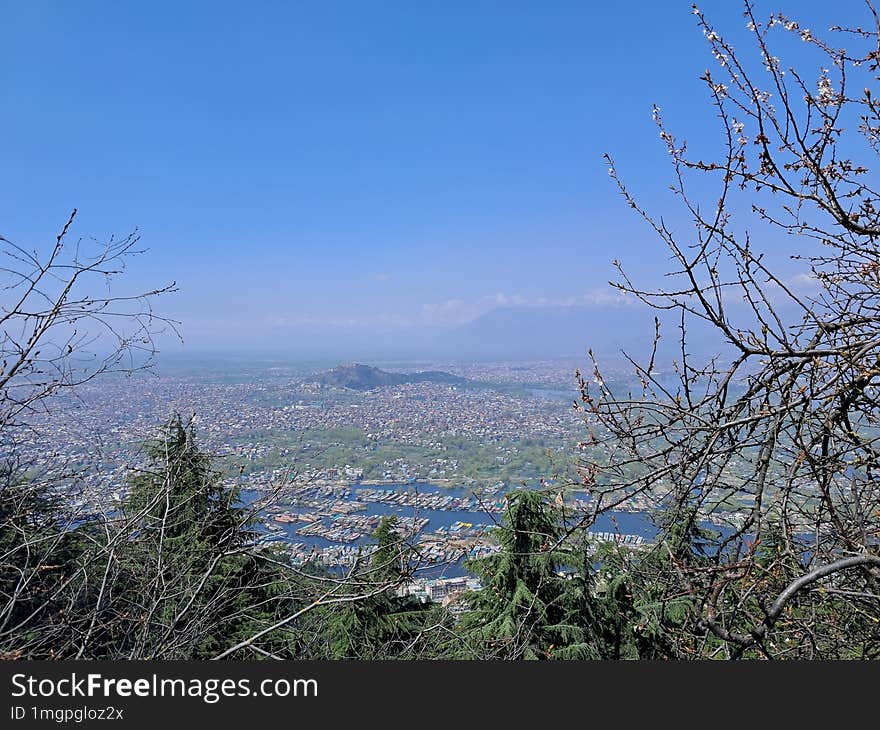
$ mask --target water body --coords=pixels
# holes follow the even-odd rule
[[[365,502],[368,506],[367,510],[354,513],[360,515],[397,515],[401,517],[428,518],[428,523],[422,532],[433,532],[442,527],[448,528],[458,521],[491,527],[501,522],[503,514],[490,513],[480,510],[438,510],[372,501],[358,492],[359,485],[351,485],[351,494],[344,500],[351,502]],[[658,532],[646,515],[638,513],[614,512],[600,516],[591,528],[592,532],[615,532],[638,535],[650,541]],[[365,489],[426,494],[436,493],[461,498],[468,498],[474,496],[470,489],[462,487],[445,487],[424,483],[416,485],[389,484],[371,485]],[[341,543],[316,536],[304,536],[296,532],[304,523],[271,523],[283,529],[287,542],[302,543],[320,548],[343,544],[354,545],[366,545],[373,541],[368,534],[354,542]],[[262,494],[254,490],[243,490],[242,495],[244,503],[251,503]],[[442,572],[449,576],[465,574],[460,566],[442,566]],[[296,514],[314,512],[314,508],[282,505],[286,510]],[[324,523],[330,523],[330,519],[324,519]]]
[[[579,392],[576,390],[567,390],[543,388],[530,388],[528,392],[530,396],[540,399],[554,401],[570,402],[579,398]]]

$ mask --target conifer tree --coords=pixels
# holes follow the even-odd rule
[[[82,534],[89,526],[83,522],[76,524],[66,510],[61,498],[47,483],[25,478],[7,463],[0,471],[0,657],[17,658],[57,658],[70,638],[69,614],[79,606],[81,584],[66,580],[77,570],[84,548]]]
[[[482,579],[483,589],[469,595],[468,600],[471,610],[462,618],[462,628],[478,646],[477,650],[494,657],[512,659],[542,659],[551,657],[555,648],[581,639],[576,626],[568,622],[567,580],[559,572],[564,556],[557,544],[561,535],[560,527],[552,508],[540,492],[522,491],[508,497],[505,524],[498,530],[502,549],[497,553],[473,562],[472,567]]]
[[[412,646],[431,609],[409,595],[399,596],[396,591],[407,575],[410,552],[397,527],[397,517],[392,515],[383,517],[373,534],[376,545],[370,557],[369,569],[357,578],[356,590],[370,595],[363,599],[331,608],[318,618],[324,626],[327,658],[337,659],[366,658],[378,659],[398,657],[402,649]]]
[[[251,513],[241,504],[238,487],[224,484],[209,457],[197,445],[192,424],[184,424],[178,415],[163,428],[160,437],[148,447],[149,467],[134,479],[124,508],[128,526],[132,531],[122,556],[123,576],[116,583],[116,611],[127,619],[111,653],[138,657],[185,658],[210,657],[249,632],[271,607],[273,594],[279,587],[280,577],[259,558],[266,549],[259,545]]]

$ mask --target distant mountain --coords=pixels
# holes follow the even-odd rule
[[[358,390],[368,390],[379,387],[405,384],[410,383],[431,382],[454,385],[459,385],[467,383],[466,379],[441,371],[425,371],[410,373],[392,373],[367,365],[355,363],[338,366],[314,377],[311,381],[330,386]]]
[[[650,356],[654,330],[654,317],[659,315],[662,325],[662,338],[658,352],[659,359],[669,360],[680,355],[677,313],[655,312],[640,304],[615,305],[583,305],[532,307],[528,306],[497,308],[450,332],[441,341],[442,349],[459,357],[514,359],[536,359],[562,357],[585,357],[589,348],[603,361],[619,359],[623,350],[641,360]],[[688,343],[690,352],[700,357],[716,352],[719,346],[717,334],[701,322],[695,321],[690,325]]]
[[[649,342],[654,328],[651,314],[635,306],[551,306],[539,307],[521,306],[497,308],[449,333],[443,345],[460,356],[534,359],[575,356],[584,357],[590,347],[603,355],[619,353],[621,348],[637,348]]]

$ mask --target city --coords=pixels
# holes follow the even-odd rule
[[[572,361],[529,362],[441,363],[436,365],[466,380],[466,386],[431,383],[403,384],[360,391],[319,385],[304,366],[271,364],[228,369],[219,377],[204,374],[194,365],[178,365],[171,374],[142,374],[105,380],[100,387],[83,387],[74,398],[62,400],[52,418],[36,419],[16,443],[17,455],[32,473],[65,474],[82,510],[111,510],[124,499],[130,479],[144,461],[143,447],[173,413],[194,417],[197,435],[205,450],[214,456],[226,482],[239,488],[244,500],[255,508],[266,539],[283,546],[295,563],[318,562],[330,568],[349,568],[370,546],[371,536],[382,514],[398,514],[402,531],[414,543],[423,567],[434,566],[433,574],[461,575],[465,561],[497,550],[491,528],[501,520],[506,492],[526,486],[542,486],[570,493],[571,512],[586,513],[585,494],[578,491],[576,469],[584,418],[570,406],[578,394]],[[647,521],[631,522],[632,535],[604,521],[608,534],[638,545],[654,532]],[[650,507],[649,498],[628,506],[634,513]]]

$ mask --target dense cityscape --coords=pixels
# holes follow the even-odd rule
[[[16,445],[18,457],[33,473],[66,472],[83,510],[112,508],[124,498],[131,476],[144,462],[144,446],[173,413],[194,419],[202,447],[216,458],[227,483],[238,485],[244,498],[255,505],[266,538],[282,544],[297,564],[316,560],[330,567],[347,567],[366,549],[382,514],[398,513],[403,532],[410,535],[426,567],[439,566],[433,575],[460,574],[461,559],[479,557],[495,549],[490,528],[498,522],[507,490],[540,484],[568,492],[576,485],[577,443],[583,432],[583,417],[571,407],[578,395],[574,362],[559,360],[527,363],[431,363],[427,365],[455,376],[461,384],[421,382],[358,390],[317,383],[320,368],[274,362],[206,367],[197,362],[175,363],[151,373],[106,379],[98,386],[84,385],[74,398],[60,398],[52,416],[36,417]],[[622,535],[617,527],[606,534],[637,545],[650,531],[638,524],[640,534]],[[571,508],[585,507],[584,494],[572,492]],[[409,365],[388,368],[396,373],[414,369]]]

